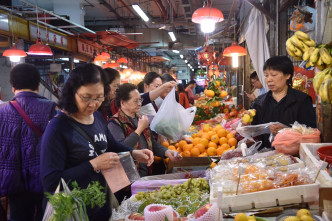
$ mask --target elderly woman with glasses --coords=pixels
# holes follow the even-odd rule
[[[125,83],[118,88],[116,92],[115,100],[117,104],[120,108],[117,114],[113,116],[108,125],[108,127],[112,134],[115,139],[121,143],[127,146],[142,150],[147,149],[153,151],[154,155],[161,157],[168,157],[172,161],[180,160],[182,157],[175,151],[169,149],[156,142],[149,128],[149,123],[147,117],[145,116],[140,117],[138,114],[142,104],[142,100],[140,95],[135,85],[129,83]],[[138,169],[140,176],[144,176],[151,175],[151,171],[147,164],[143,163],[139,163],[139,167]]]

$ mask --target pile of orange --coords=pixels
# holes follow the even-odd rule
[[[169,148],[169,149],[178,151],[183,157],[194,157],[217,156],[221,156],[225,152],[236,148],[237,142],[233,134],[224,129],[221,125],[217,125],[213,127],[205,123],[200,131],[192,135],[189,139],[191,139],[193,143],[189,144],[186,141],[182,140],[177,143],[173,145],[168,145],[163,143],[163,145]]]

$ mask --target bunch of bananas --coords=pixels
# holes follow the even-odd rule
[[[332,50],[325,45],[320,45],[316,48],[316,42],[308,37],[306,33],[300,31],[296,31],[293,36],[286,41],[286,49],[289,55],[298,60],[302,60],[307,61],[306,68],[316,65],[321,71],[328,67],[332,67],[332,58],[331,54]]]
[[[323,102],[328,103],[332,103],[332,68],[327,68],[322,71],[317,73],[314,78],[313,80],[313,84],[314,90],[318,93],[321,98]]]

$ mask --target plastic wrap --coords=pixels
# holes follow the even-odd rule
[[[208,211],[201,216],[197,218],[190,219],[190,220],[199,221],[218,221],[219,219],[219,209],[217,205],[217,203],[213,203],[211,207]]]
[[[155,180],[141,181],[137,181],[133,183],[131,187],[131,191],[133,195],[138,193],[139,192],[143,191],[145,191],[143,192],[156,190],[163,186],[170,184],[173,185],[177,184],[181,184],[187,181],[189,179],[177,179],[173,180]]]

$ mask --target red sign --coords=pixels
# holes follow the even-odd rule
[[[315,75],[315,74],[314,70],[306,70],[302,68],[296,66],[294,67],[293,84],[293,88],[301,91],[308,94],[308,95],[312,97],[313,103],[314,105],[316,102],[316,95],[313,86],[313,79]]]

